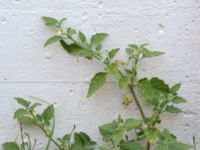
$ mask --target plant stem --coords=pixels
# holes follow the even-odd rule
[[[34,114],[35,113],[31,110],[29,110],[31,114],[34,118],[38,125],[37,125],[44,133],[49,139],[50,140],[61,150],[63,150],[61,146],[59,145],[55,139],[54,140],[51,134],[50,136],[44,127],[37,118]]]
[[[50,134],[49,139],[45,150],[48,150],[51,142],[52,137],[53,137],[55,126],[55,117],[53,117],[53,124],[51,132],[51,136]]]
[[[139,102],[134,90],[133,85],[130,85],[128,86],[131,93],[138,108],[143,119],[144,121],[146,117],[145,116],[144,112],[140,103]]]
[[[150,144],[148,141],[147,144],[146,150],[150,150],[151,145]]]
[[[25,150],[25,146],[24,148],[25,144],[24,139],[23,130],[22,123],[20,123],[20,130],[21,134],[22,146],[21,145],[22,150]]]

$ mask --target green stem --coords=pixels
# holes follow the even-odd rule
[[[20,130],[22,143],[22,147],[21,145],[22,150],[25,150],[25,146],[24,148],[25,144],[24,139],[23,130],[22,123],[20,123]]]
[[[50,134],[49,139],[45,150],[48,150],[51,142],[53,140],[51,140],[53,136],[55,127],[55,116],[53,119],[53,124],[51,132],[51,136]]]
[[[147,142],[147,145],[146,150],[150,150],[151,146],[149,142]]]
[[[136,95],[134,90],[133,85],[128,85],[130,91],[133,97],[136,104],[143,119],[144,121],[145,119],[146,118],[143,110],[141,104],[140,104],[138,99]]]
[[[61,150],[63,150],[61,146],[59,145],[55,139],[54,140],[51,134],[50,136],[44,127],[37,118],[34,114],[35,113],[31,110],[29,110],[34,119],[37,123],[37,125],[44,133],[49,139],[50,140]]]

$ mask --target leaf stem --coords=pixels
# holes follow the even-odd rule
[[[57,142],[55,139],[54,140],[51,134],[50,136],[44,127],[37,118],[34,114],[35,113],[31,110],[29,110],[31,114],[36,122],[37,126],[41,129],[48,138],[61,150],[62,150],[62,148]]]

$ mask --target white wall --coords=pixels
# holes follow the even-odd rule
[[[78,130],[83,130],[89,133],[95,140],[100,141],[101,137],[98,133],[98,125],[115,119],[118,115],[137,117],[138,113],[134,104],[127,107],[121,105],[121,96],[124,92],[120,92],[115,82],[109,82],[104,88],[99,91],[88,101],[85,97],[87,90],[89,81],[96,71],[102,70],[103,66],[98,62],[80,59],[78,63],[76,58],[70,56],[57,44],[47,48],[43,48],[44,41],[53,34],[53,30],[46,27],[41,20],[41,16],[51,16],[60,18],[64,17],[68,17],[68,24],[81,30],[89,35],[95,32],[107,32],[111,35],[105,43],[105,47],[109,48],[114,47],[121,47],[122,49],[128,44],[133,42],[136,43],[147,42],[151,44],[151,48],[165,51],[166,55],[159,58],[147,60],[140,64],[141,69],[140,74],[142,76],[146,75],[150,77],[156,75],[172,84],[178,82],[182,82],[182,88],[180,92],[183,96],[187,98],[188,103],[181,106],[184,111],[181,115],[175,115],[165,114],[162,127],[168,127],[184,142],[191,143],[193,135],[197,136],[197,140],[200,141],[200,51],[200,0],[194,0],[109,0],[21,0],[0,0],[0,101],[1,99],[0,108],[0,144],[7,140],[13,140],[19,134],[17,122],[13,120],[13,113],[17,106],[13,98],[17,96],[28,98],[32,96],[40,97],[49,101],[57,103],[56,113],[57,117],[56,133],[59,137],[71,129],[75,123]],[[32,133],[32,137],[42,139],[43,137],[38,135],[39,131],[35,129]],[[38,149],[42,149],[46,141],[40,140]],[[122,50],[121,55],[125,54]]]

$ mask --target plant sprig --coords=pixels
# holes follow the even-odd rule
[[[133,100],[137,106],[142,118],[143,124],[139,132],[136,132],[138,138],[139,136],[141,141],[145,139],[147,141],[146,150],[150,150],[152,144],[157,150],[161,150],[160,145],[160,140],[158,135],[162,135],[162,133],[170,132],[168,130],[160,131],[155,125],[161,123],[161,115],[163,112],[176,113],[180,113],[183,111],[174,105],[184,103],[187,101],[177,94],[181,86],[180,82],[171,87],[161,79],[157,77],[154,77],[150,79],[146,78],[138,79],[137,73],[137,69],[138,63],[144,59],[149,58],[161,56],[165,52],[157,51],[153,51],[146,47],[149,45],[146,43],[140,45],[134,44],[129,44],[125,50],[127,54],[127,60],[124,61],[115,59],[115,55],[116,56],[120,49],[118,48],[110,50],[104,49],[103,50],[102,43],[109,34],[103,33],[97,33],[91,36],[90,41],[88,41],[85,35],[81,32],[77,32],[77,30],[70,27],[66,29],[62,26],[56,26],[60,21],[52,26],[56,27],[59,33],[62,33],[59,40],[63,48],[70,54],[74,54],[76,51],[76,55],[87,59],[91,59],[95,58],[101,62],[105,65],[105,69],[95,74],[90,83],[88,92],[87,97],[91,96],[106,83],[107,77],[110,73],[118,82],[119,88],[122,89],[127,88]],[[152,115],[146,115],[144,109],[140,102],[141,101],[138,97],[136,93],[139,93],[148,103],[152,105]],[[182,144],[183,149],[190,149],[191,147],[187,145]],[[127,106],[131,102],[130,97],[127,100],[127,93],[126,95],[126,101],[129,100],[129,102],[124,102]],[[79,47],[79,50],[71,49],[70,45],[75,45],[73,46]],[[53,44],[51,42],[49,43],[50,38],[45,45]],[[49,20],[45,20],[43,16],[44,21],[47,25]],[[179,147],[180,143],[177,142],[175,145]],[[67,43],[69,39],[73,43]],[[123,141],[121,138],[120,142]]]
[[[165,52],[150,50],[147,43],[138,45],[136,44],[129,44],[125,50],[127,55],[127,60],[116,59],[116,55],[120,52],[120,48],[114,48],[110,50],[103,48],[103,42],[108,37],[108,33],[96,33],[89,38],[82,32],[70,27],[65,27],[64,24],[65,18],[60,20],[50,17],[42,17],[42,18],[46,25],[54,28],[58,33],[49,38],[45,43],[45,47],[57,42],[59,42],[65,51],[74,56],[82,57],[90,60],[95,59],[102,63],[104,65],[104,69],[94,75],[90,82],[87,97],[89,98],[105,84],[109,75],[111,75],[118,83],[119,89],[125,89],[129,90],[125,94],[121,104],[128,105],[133,102],[135,103],[142,118],[128,118],[124,119],[120,116],[114,121],[99,126],[99,130],[105,143],[100,146],[95,146],[96,144],[85,132],[75,132],[75,125],[71,132],[66,134],[60,138],[54,138],[55,120],[54,105],[46,103],[47,107],[41,112],[39,112],[35,109],[45,103],[31,103],[31,101],[20,98],[16,98],[16,100],[21,106],[14,114],[14,118],[19,121],[21,129],[21,145],[17,141],[13,142],[6,142],[3,146],[4,150],[33,150],[35,147],[35,143],[32,147],[29,135],[23,133],[22,125],[27,124],[38,127],[46,136],[48,140],[46,146],[45,150],[49,150],[51,143],[59,150],[130,150],[191,150],[192,146],[178,141],[175,135],[173,134],[167,129],[161,130],[156,125],[161,123],[162,113],[168,112],[177,114],[183,111],[175,105],[185,103],[187,101],[177,93],[182,85],[179,83],[171,86],[158,77],[146,78],[141,78],[137,76],[138,64],[144,59],[161,56]],[[147,114],[141,102],[143,100],[151,105],[152,110],[151,114]],[[24,135],[28,135],[28,145],[24,140]],[[195,150],[196,148],[195,138],[193,138],[194,148]],[[143,145],[145,141],[147,145]],[[144,98],[139,98],[139,95]]]

